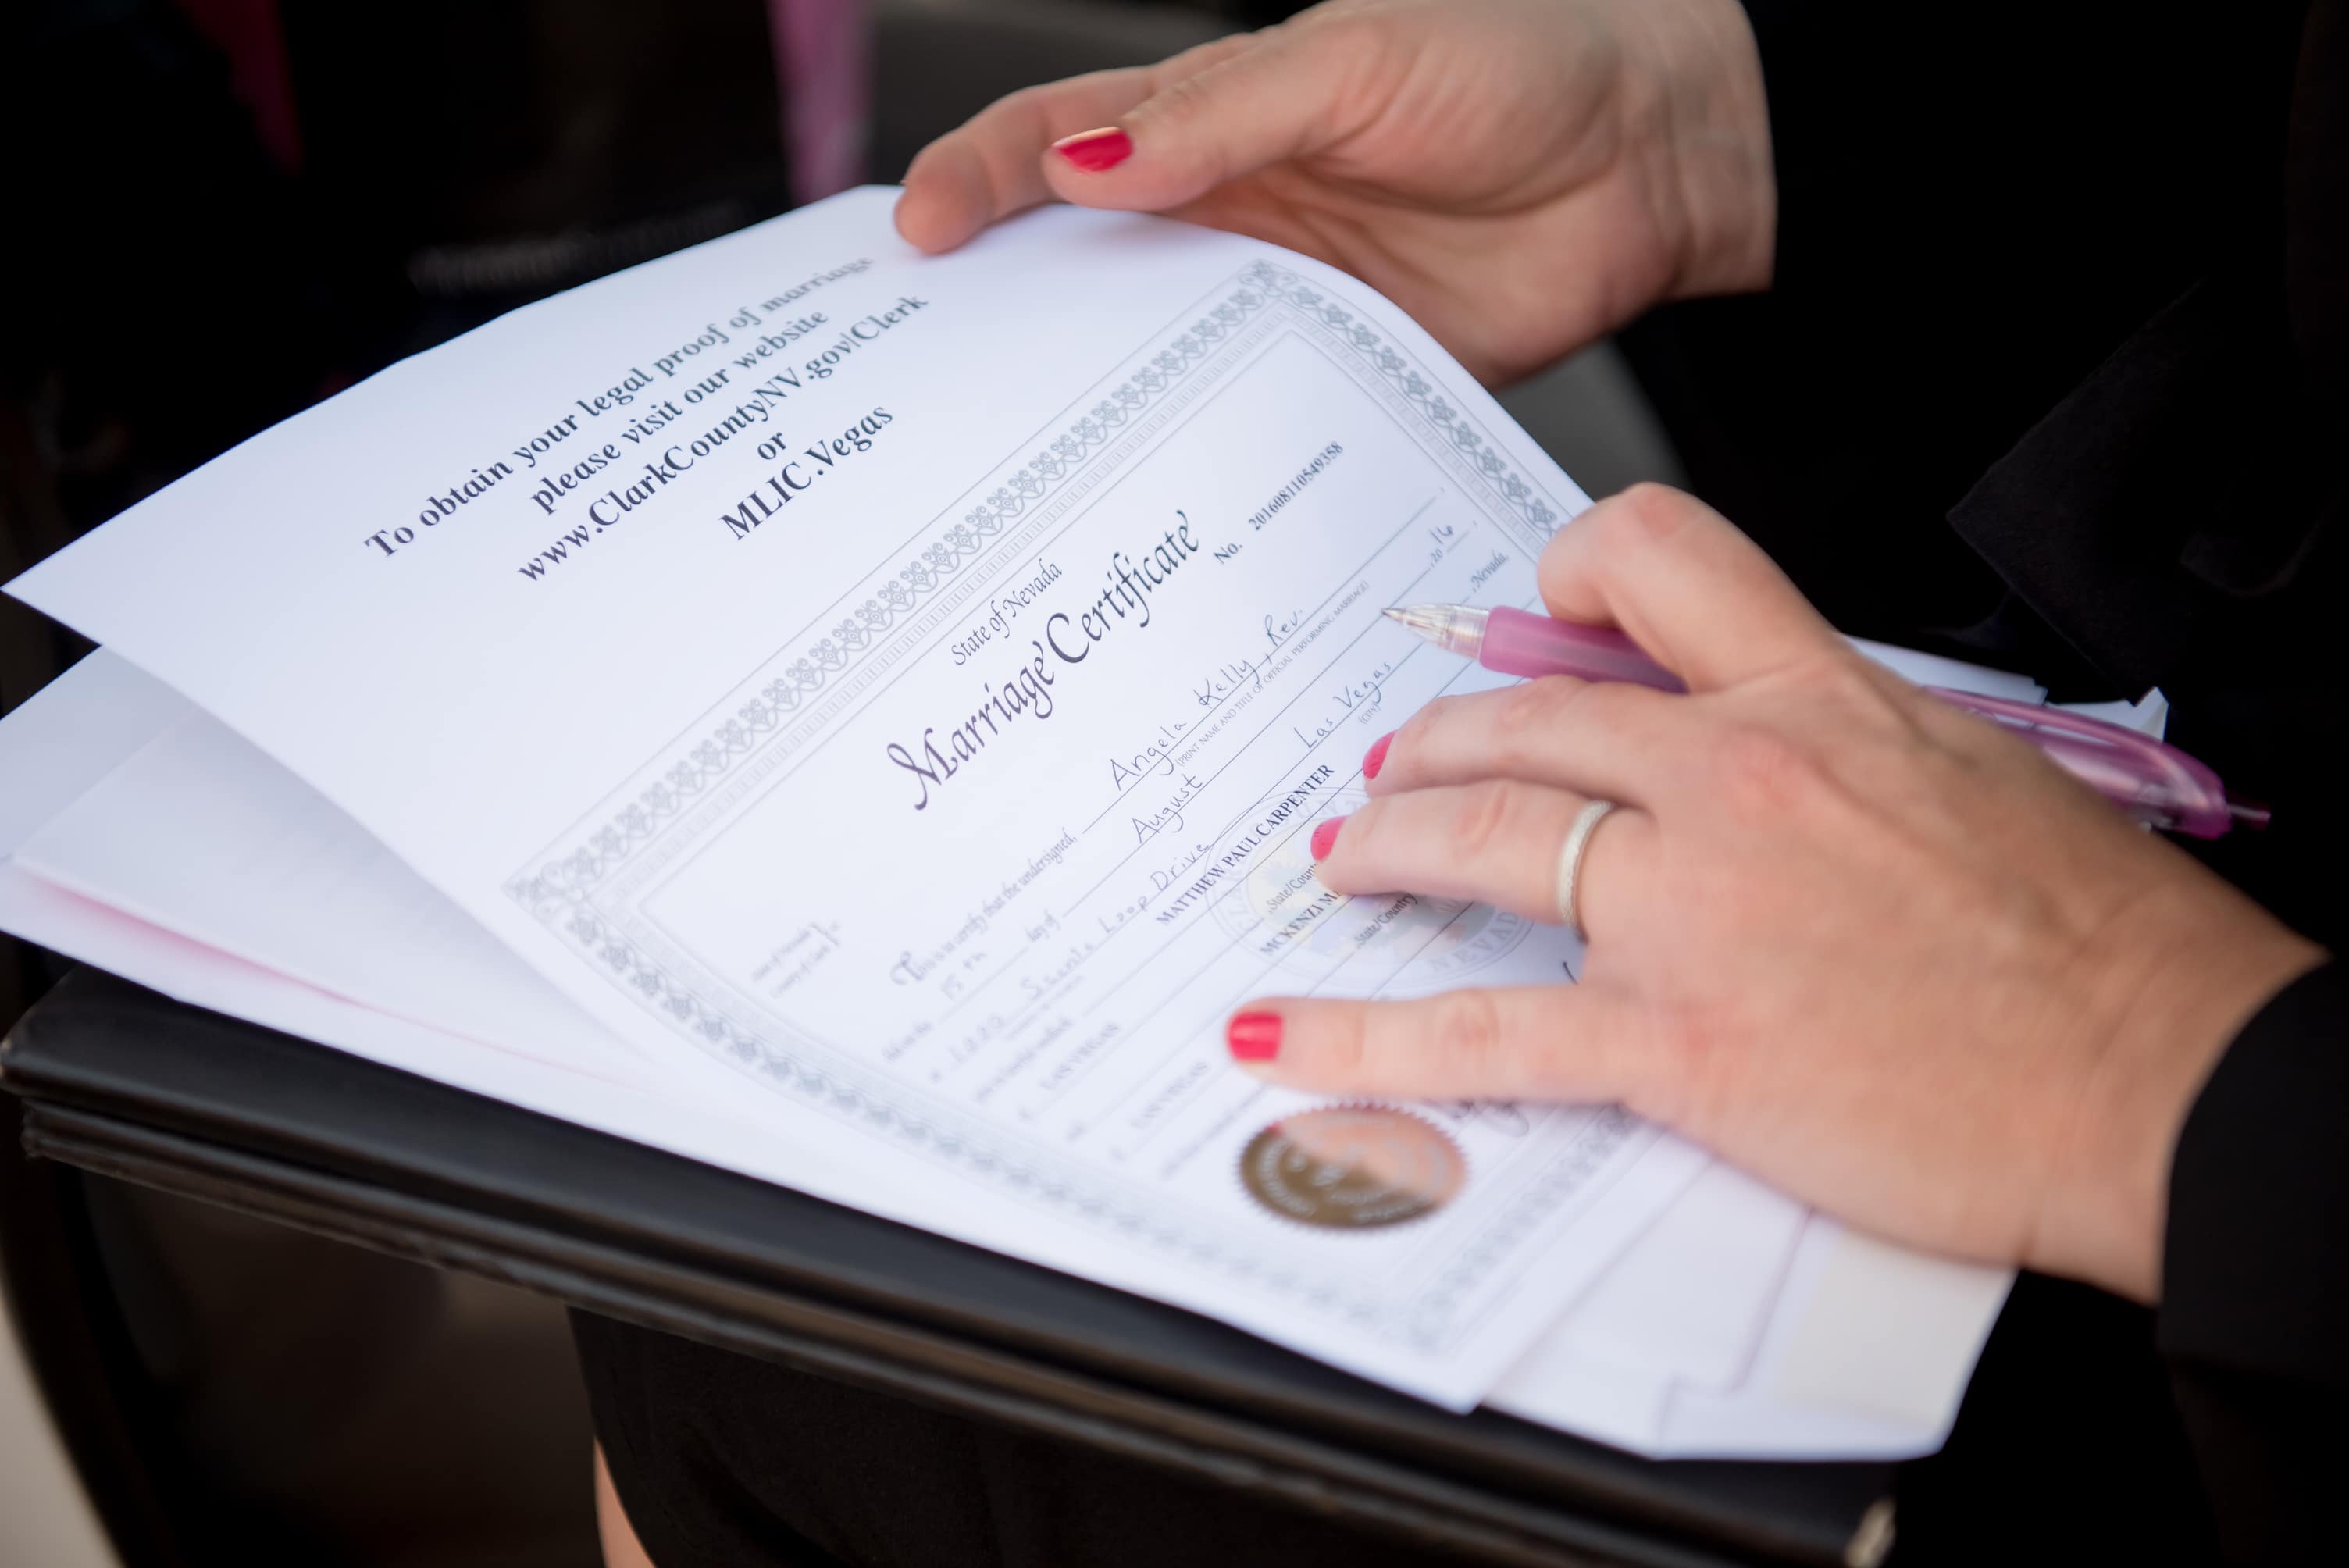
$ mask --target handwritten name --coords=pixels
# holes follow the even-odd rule
[[[1152,741],[1126,756],[1108,759],[1112,787],[1120,790],[1152,772],[1171,775],[1174,769],[1171,748],[1186,728],[1179,720],[1161,724]]]

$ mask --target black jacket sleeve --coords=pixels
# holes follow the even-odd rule
[[[2097,356],[2242,239],[2237,219],[2271,212],[2304,7],[2274,0],[2176,12],[2114,0],[1985,0],[1963,6],[1884,5],[1868,0],[1743,0],[1761,58],[1780,202],[1775,288],[1887,299],[1913,311],[1920,287],[1940,291],[1939,306],[1975,319],[2002,315],[1973,303],[1977,295],[2009,307],[2013,290],[2064,302],[2077,340]]]
[[[2112,0],[1919,5],[1868,0],[1744,0],[1759,46],[1778,201],[1773,287],[1765,296],[1675,305],[1633,328],[1624,343],[1679,447],[1692,487],[1763,543],[1842,630],[1908,644],[1974,623],[1998,607],[2000,583],[1943,521],[1975,481],[2132,334],[2251,236],[2273,244],[2275,182],[2296,45],[2292,5],[2149,8]],[[2035,649],[2027,657],[2041,679],[2063,673]]]
[[[2191,1109],[2174,1158],[2158,1336],[2230,1559],[2293,1562],[2335,1559],[2349,1526],[2338,1501],[2340,1478],[2349,1471],[2349,971],[2332,964],[2302,978],[2271,1001],[2233,1042]]]

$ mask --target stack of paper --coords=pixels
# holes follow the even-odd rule
[[[1362,750],[1430,696],[1495,683],[1379,617],[1413,599],[1532,604],[1531,562],[1586,498],[1419,329],[1352,280],[1258,243],[1148,220],[1050,211],[929,260],[895,240],[888,191],[865,191],[556,298],[396,367],[228,454],[10,585],[105,647],[0,725],[0,926],[171,994],[467,1088],[1195,1309],[1457,1409],[1483,1403],[1649,1454],[1916,1454],[1940,1444],[2009,1278],[1858,1238],[1615,1107],[1330,1105],[1254,1083],[1224,1058],[1221,1019],[1254,995],[1413,995],[1460,985],[1563,982],[1579,955],[1565,935],[1480,905],[1330,896],[1312,879],[1307,836],[1358,799]],[[2030,683],[1873,649],[1925,679],[2039,698]]]

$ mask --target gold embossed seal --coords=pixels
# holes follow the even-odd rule
[[[1370,1229],[1413,1221],[1444,1205],[1464,1186],[1467,1167],[1459,1148],[1447,1134],[1422,1117],[1398,1108],[1343,1104],[1305,1111],[1271,1124],[1250,1140],[1240,1156],[1239,1175],[1249,1195],[1278,1215],[1310,1226],[1340,1230]]]

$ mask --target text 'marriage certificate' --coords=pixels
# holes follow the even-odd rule
[[[495,758],[459,779],[449,757],[310,746],[253,683],[199,673],[186,687],[358,816],[615,1029],[725,1069],[771,1099],[780,1137],[801,1117],[854,1127],[890,1176],[885,1212],[1202,1309],[1440,1399],[1472,1403],[1695,1166],[1617,1108],[1331,1106],[1258,1085],[1228,1064],[1220,1026],[1233,1007],[1261,994],[1385,996],[1569,979],[1578,952],[1561,934],[1479,904],[1330,895],[1311,876],[1311,829],[1359,804],[1365,748],[1428,699],[1493,680],[1381,619],[1381,607],[1421,600],[1532,603],[1532,559],[1585,499],[1390,306],[1314,264],[1238,239],[1187,237],[1187,286],[1133,314],[1125,341],[1092,343],[1098,371],[983,454],[947,438],[924,378],[984,387],[969,360],[989,346],[923,323],[881,364],[884,307],[947,316],[1075,287],[1154,225],[1059,212],[1029,222],[1051,242],[923,262],[886,235],[885,201],[864,192],[863,264],[828,284],[834,324],[870,305],[836,388],[791,386],[821,442],[742,440],[666,462],[657,448],[564,487],[537,468],[448,504],[515,518],[504,540],[546,542],[440,634],[481,643],[475,685],[441,695],[487,738],[505,704],[546,729],[544,686],[502,686],[493,653],[523,613],[555,595],[606,599],[611,657],[657,660],[666,628],[632,593],[606,530],[691,524],[714,605],[745,603],[741,574],[772,573],[775,613],[720,686],[678,681],[669,711],[581,747],[602,774],[551,811],[504,799],[499,844],[433,845],[429,813],[370,814],[356,769],[407,769],[411,792],[494,791]],[[829,335],[813,329],[726,375],[727,393],[810,362]],[[626,413],[699,412],[665,391],[678,367],[630,366],[648,383]],[[758,233],[802,271],[815,267],[785,219]],[[556,696],[568,724],[598,723],[593,686]],[[112,638],[71,590],[35,601]],[[414,363],[463,373],[469,339]],[[364,548],[420,553],[414,523]],[[174,680],[170,647],[125,648]],[[854,1203],[854,1171],[820,1183]]]

